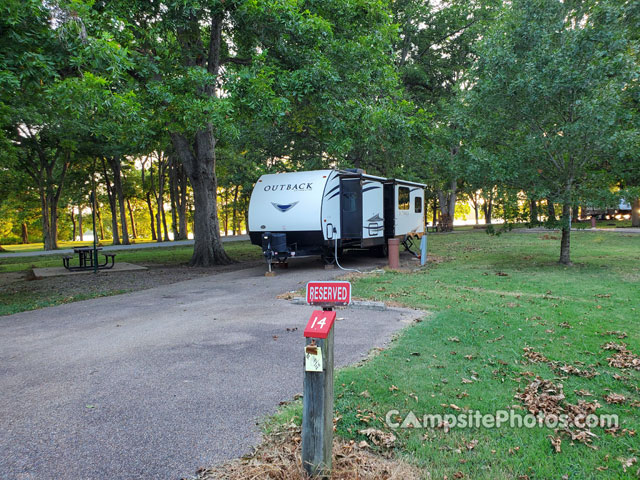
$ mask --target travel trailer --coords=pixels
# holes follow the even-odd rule
[[[315,255],[322,255],[326,262],[334,260],[343,249],[354,248],[369,249],[381,256],[386,250],[387,239],[395,237],[403,241],[411,237],[421,237],[424,231],[424,184],[369,175],[360,170],[317,170],[263,175],[256,183],[250,199],[248,229],[252,244],[261,246],[270,266],[272,261],[285,262],[289,257]]]

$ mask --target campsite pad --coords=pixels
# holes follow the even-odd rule
[[[35,279],[39,279],[58,276],[63,276],[83,274],[93,274],[93,270],[79,271],[70,271],[61,266],[62,267],[37,268],[33,268],[33,272]],[[147,270],[147,267],[146,267],[124,262],[116,262],[113,268],[100,270],[99,273],[105,273],[142,270]]]

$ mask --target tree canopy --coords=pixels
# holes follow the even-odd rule
[[[555,205],[562,205],[562,263],[569,263],[569,233],[575,207],[598,207],[615,198],[639,198],[640,114],[638,5],[622,0],[559,1],[426,0],[214,0],[149,2],[142,0],[6,0],[0,8],[0,182],[2,209],[10,218],[0,236],[18,236],[18,228],[42,233],[46,249],[55,248],[61,231],[76,238],[90,190],[96,188],[99,232],[127,244],[140,232],[160,241],[195,234],[193,266],[229,262],[220,240],[220,231],[241,229],[252,184],[262,172],[286,170],[357,167],[374,174],[402,177],[426,183],[443,229],[451,229],[457,198],[463,195],[482,207],[487,224],[497,212],[506,222],[539,218],[538,206],[547,203],[549,225],[555,221]],[[27,209],[20,215],[12,213],[17,202]]]

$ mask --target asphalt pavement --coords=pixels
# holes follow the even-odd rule
[[[279,271],[276,277],[264,277],[264,267],[233,271],[124,295],[101,298],[0,317],[0,479],[177,479],[193,475],[197,468],[246,454],[260,440],[258,422],[276,411],[277,405],[302,391],[302,332],[313,308],[276,298],[277,294],[302,288],[310,280],[327,280],[341,275],[341,270],[324,270],[318,260],[294,259],[288,270]],[[372,348],[384,345],[397,331],[422,314],[416,311],[395,309],[379,311],[351,307],[339,311],[335,331],[336,365],[341,366],[361,360]],[[371,265],[372,259],[360,258],[345,262],[350,266]]]

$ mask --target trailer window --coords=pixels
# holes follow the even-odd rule
[[[422,197],[418,196],[414,198],[414,207],[415,213],[422,213]]]
[[[410,210],[410,191],[408,187],[399,187],[398,192],[398,210]]]
[[[357,199],[356,192],[343,192],[343,202],[342,209],[343,207],[343,212],[348,213],[356,212],[357,208]]]

